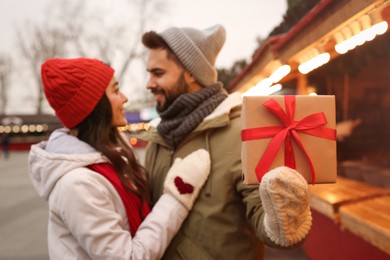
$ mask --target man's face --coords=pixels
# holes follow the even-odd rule
[[[147,87],[155,97],[157,104],[157,108],[159,111],[163,111],[180,95],[184,93],[188,93],[189,88],[184,76],[185,72],[183,68],[179,66],[174,60],[167,58],[167,51],[163,49],[151,49],[148,56],[147,63],[147,70],[149,73],[149,79],[147,83]]]

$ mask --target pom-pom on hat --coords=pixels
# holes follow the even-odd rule
[[[44,92],[49,103],[64,126],[71,129],[83,121],[93,110],[102,97],[114,74],[114,70],[110,67],[97,59],[84,58],[68,59],[53,58],[45,61],[41,67],[41,74]]]
[[[224,44],[226,37],[226,33],[224,27],[218,24],[204,30],[200,30],[193,28],[182,28],[172,27],[158,34],[165,40],[165,41],[182,64],[202,86],[207,87],[217,82],[217,72],[214,66],[217,57]]]

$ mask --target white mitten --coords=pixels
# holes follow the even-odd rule
[[[260,184],[259,189],[260,195],[265,213],[264,222],[266,234],[272,241],[279,245],[286,247],[294,245],[304,239],[307,235],[311,227],[312,219],[310,209],[310,197],[307,183],[303,176],[296,171],[287,167],[284,166],[273,169],[264,175]]]
[[[193,205],[193,204],[205,182],[210,172],[210,157],[208,152],[204,149],[200,149],[183,158],[185,159],[177,158],[174,162],[168,173],[164,183],[164,192],[173,195],[177,199],[190,211]]]

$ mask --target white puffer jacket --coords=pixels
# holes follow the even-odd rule
[[[70,135],[67,129],[61,129],[55,131],[47,142],[42,142],[32,146],[29,156],[29,172],[31,180],[40,197],[48,201],[49,207],[48,242],[50,259],[160,259],[172,238],[184,220],[188,213],[185,207],[171,195],[164,194],[147,217],[140,226],[133,238],[130,233],[125,208],[118,193],[109,181],[102,175],[90,170],[84,166],[96,163],[107,162],[107,159],[89,145]]]

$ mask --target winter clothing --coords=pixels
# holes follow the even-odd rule
[[[184,159],[176,158],[174,163],[170,169],[167,175],[166,179],[164,183],[164,192],[171,194],[181,202],[188,210],[192,209],[194,202],[198,195],[201,189],[195,187],[202,187],[206,180],[209,175],[203,175],[199,174],[195,175],[189,175],[188,172],[192,172],[196,169],[195,171],[200,173],[205,172],[210,172],[210,158],[208,153],[205,149],[201,149],[192,153]],[[193,161],[188,161],[192,157],[198,158],[197,159],[198,164],[194,164]]]
[[[67,59],[60,59],[56,58],[47,60],[42,64],[41,73],[44,91],[48,102],[55,111],[57,116],[66,127],[71,129],[84,120],[93,110],[101,98],[114,75],[114,70],[110,67],[99,60],[87,58]]]
[[[207,88],[204,88],[195,93],[188,94],[183,94],[176,98],[174,102],[164,111],[158,111],[162,120],[157,127],[159,133],[170,146],[170,147],[175,148],[196,128],[203,119],[205,117],[211,113],[227,96],[226,92],[223,88],[221,82]]]
[[[150,174],[150,184],[153,202],[157,202],[163,191],[164,180],[168,170],[175,158],[184,156],[200,148],[208,150],[212,161],[210,176],[202,190],[190,214],[166,251],[163,258],[172,260],[179,259],[262,259],[264,252],[264,244],[279,247],[267,237],[263,223],[264,213],[258,190],[258,185],[247,185],[242,183],[241,154],[241,141],[240,137],[241,125],[240,115],[241,111],[241,97],[238,92],[230,95],[209,115],[203,120],[193,132],[186,137],[173,152],[155,129],[160,120],[154,120],[144,138],[149,141],[145,159],[145,165]]]
[[[277,244],[283,246],[290,246],[299,242],[305,238],[310,230],[311,224],[310,200],[307,182],[298,172],[290,168],[282,166],[274,169],[265,174],[262,179],[259,190],[265,213],[264,221],[265,223],[265,230],[268,236]]]
[[[221,25],[218,24],[204,30],[200,30],[193,28],[182,28],[172,27],[158,34],[165,40],[165,41],[184,67],[189,71],[202,86],[207,87],[213,84],[217,81],[217,72],[214,67],[217,56],[224,44],[226,36],[225,28]]]
[[[167,246],[189,212],[182,202],[170,194],[164,193],[155,205],[151,212],[140,225],[134,237],[130,235],[128,222],[126,211],[119,194],[110,181],[102,175],[87,168],[89,164],[108,163],[108,159],[87,144],[68,134],[68,129],[61,129],[54,132],[47,141],[32,146],[29,157],[29,168],[31,181],[40,196],[49,202],[48,244],[50,259],[160,259]],[[207,166],[199,167],[206,171],[209,166],[208,153],[196,151],[191,159],[200,156]],[[195,169],[199,161],[188,162],[188,157],[181,160],[188,175],[188,168]],[[201,176],[198,181],[203,182],[205,178],[203,173],[193,171]],[[194,194],[198,192],[199,188],[196,183],[191,183],[194,187]],[[174,173],[180,173],[181,166],[177,165]],[[196,196],[180,194],[177,196]]]
[[[126,211],[127,218],[129,221],[129,228],[132,236],[134,237],[139,227],[146,216],[150,213],[150,209],[148,204],[138,196],[133,192],[125,188],[119,176],[111,163],[99,163],[87,166],[88,168],[101,174],[112,184],[120,197],[122,201]],[[132,185],[129,182],[128,185]]]

